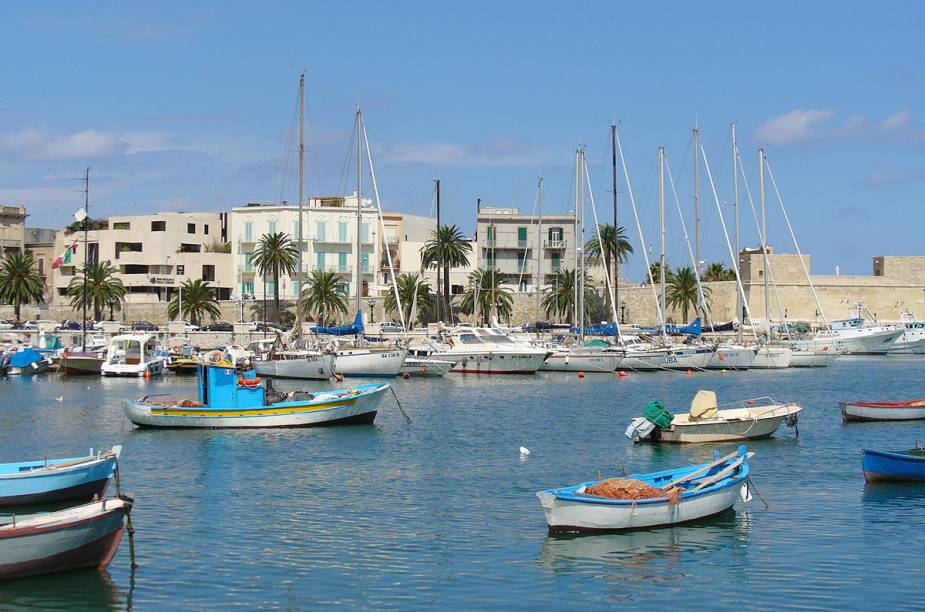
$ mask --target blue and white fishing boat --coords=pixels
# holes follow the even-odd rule
[[[925,481],[925,449],[916,448],[903,451],[881,451],[866,449],[862,449],[862,465],[866,482],[883,481]]]
[[[139,427],[185,428],[234,428],[301,427],[373,422],[383,395],[390,387],[386,383],[368,384],[346,389],[317,392],[296,391],[280,394],[252,371],[245,372],[240,378],[235,367],[224,363],[208,364],[199,364],[197,375],[199,390],[197,400],[166,400],[156,396],[124,401],[124,412],[130,421]]]
[[[10,356],[9,368],[8,373],[12,375],[21,375],[25,376],[36,375],[45,372],[52,363],[51,359],[32,348],[27,347],[21,348]]]
[[[94,453],[92,449],[88,455],[83,457],[59,459],[46,459],[28,462],[0,464],[0,505],[5,506],[36,504],[76,500],[90,500],[95,496],[103,496],[111,478],[115,473],[122,446],[114,446],[110,451]]]
[[[616,531],[669,526],[693,521],[724,512],[733,507],[739,494],[746,502],[749,498],[746,482],[749,471],[748,460],[755,454],[747,452],[745,446],[740,446],[737,451],[720,458],[714,450],[714,462],[651,473],[629,475],[624,478],[656,488],[661,495],[653,498],[617,499],[586,493],[587,489],[605,481],[590,481],[577,485],[540,491],[537,495],[543,508],[550,533],[575,532]]]

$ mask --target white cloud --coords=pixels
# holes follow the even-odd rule
[[[783,145],[811,139],[815,134],[814,130],[835,116],[835,111],[827,109],[797,109],[771,119],[760,125],[755,132],[755,139],[769,144],[779,144]]]
[[[88,160],[117,155],[134,155],[139,153],[176,150],[190,150],[189,147],[177,144],[169,135],[157,132],[135,132],[119,133],[90,129],[69,134],[56,134],[46,129],[28,128],[21,131],[0,135],[0,156],[12,159],[34,161],[59,161]]]
[[[912,125],[912,116],[910,112],[905,110],[902,110],[884,119],[878,126],[882,131],[893,131],[908,128]]]
[[[439,166],[525,166],[544,164],[547,158],[540,150],[527,147],[515,139],[501,139],[489,143],[474,145],[465,145],[449,143],[399,144],[384,147],[382,159],[386,164],[429,164]]]

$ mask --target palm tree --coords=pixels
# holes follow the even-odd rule
[[[86,265],[86,275],[82,267],[78,272],[79,276],[74,276],[66,290],[73,310],[83,309],[86,301],[86,309],[92,309],[94,320],[103,320],[105,306],[111,306],[120,311],[128,290],[117,276],[120,268],[107,261],[89,261]],[[84,281],[86,277],[86,288]]]
[[[560,319],[564,318],[568,324],[574,324],[575,294],[575,281],[577,276],[573,270],[563,268],[556,273],[549,287],[545,289],[541,304],[543,309],[547,316],[554,316]],[[586,320],[593,320],[593,316],[599,309],[599,297],[590,285],[586,274],[584,286],[584,308]]]
[[[633,248],[629,241],[622,226],[617,226],[615,232],[613,224],[603,224],[598,226],[592,238],[585,244],[584,251],[593,260],[603,259],[606,275],[614,286],[619,280],[611,276],[611,269],[617,270],[617,261],[626,262],[629,254],[633,253]],[[610,305],[610,294],[605,289],[605,307],[609,312],[613,312]],[[603,255],[601,250],[603,244]]]
[[[722,262],[713,262],[705,270],[702,276],[702,280],[707,282],[714,281],[727,281],[736,279],[735,271],[730,268],[726,268]]]
[[[301,291],[298,305],[304,317],[311,318],[311,313],[316,313],[315,320],[320,324],[328,322],[335,313],[347,314],[346,286],[339,275],[333,272],[326,272],[319,270],[313,270],[307,280],[307,284]]]
[[[253,253],[252,263],[261,275],[272,275],[274,282],[274,300],[277,322],[280,322],[279,289],[279,276],[284,273],[292,276],[297,266],[299,253],[296,245],[286,233],[279,232],[272,234],[264,234],[261,238],[257,247]]]
[[[450,318],[450,284],[449,273],[451,268],[469,266],[468,255],[473,247],[466,241],[460,229],[455,225],[443,225],[432,231],[431,238],[424,246],[422,253],[422,266],[438,265],[443,267],[443,292],[442,303],[439,307],[438,318]]]
[[[409,321],[411,314],[411,309],[415,301],[415,293],[417,296],[416,301],[417,319],[421,321],[427,320],[427,313],[432,310],[434,305],[429,283],[416,273],[406,273],[397,277],[396,282],[402,307],[403,319],[410,329],[414,321]],[[394,291],[390,291],[384,301],[384,306],[387,311],[399,311]]]
[[[35,261],[32,255],[28,253],[8,252],[0,267],[0,299],[13,305],[15,317],[19,321],[22,303],[42,302],[44,296],[44,281],[35,268]]]
[[[503,319],[509,318],[513,310],[513,300],[510,290],[501,286],[502,276],[498,271],[477,269],[470,273],[468,280],[468,285],[460,303],[460,310],[467,315],[478,314],[480,322],[487,323],[493,314]]]
[[[696,272],[690,267],[680,267],[671,275],[665,301],[669,306],[682,309],[683,323],[687,322],[689,306],[692,306],[697,312],[699,304],[698,283]],[[703,288],[704,299],[708,299],[710,295],[710,288]]]
[[[199,325],[203,315],[209,315],[213,320],[219,317],[220,312],[214,288],[210,286],[208,281],[187,279],[181,284],[182,306],[182,314],[188,317],[192,324]],[[180,294],[168,306],[168,318],[173,319],[180,313]]]
[[[659,260],[650,264],[649,269],[653,283],[658,284],[660,283],[660,274],[661,264]],[[666,284],[671,283],[672,272],[669,266],[665,271]],[[649,284],[649,277],[646,277],[644,284]]]

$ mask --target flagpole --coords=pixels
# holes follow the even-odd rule
[[[87,167],[85,178],[85,201],[84,212],[86,215],[84,219],[84,255],[83,278],[83,311],[82,334],[82,351],[86,352],[87,299],[87,276],[88,254],[88,227],[90,223],[90,219],[88,211],[89,205],[89,177],[90,167]]]

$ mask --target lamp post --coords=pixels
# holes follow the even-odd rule
[[[114,306],[116,302],[115,298],[110,297],[107,301],[109,308],[110,313],[109,311],[110,316],[109,319],[110,321],[114,321]]]
[[[621,324],[625,324],[626,323],[625,314],[626,307],[627,305],[625,300],[621,302],[620,307],[621,311],[621,315],[620,316],[621,320]]]
[[[374,301],[371,297],[368,302],[370,315],[369,321],[370,323],[374,323],[374,311],[375,303]]]

